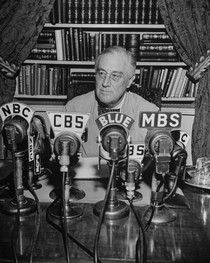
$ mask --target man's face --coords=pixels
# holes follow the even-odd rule
[[[121,55],[117,54],[106,54],[101,57],[98,66],[96,70],[96,95],[100,102],[110,107],[114,107],[120,102],[126,90],[130,85],[132,81],[127,71],[125,59]]]

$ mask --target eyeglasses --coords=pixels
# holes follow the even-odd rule
[[[107,78],[108,75],[109,77],[113,82],[117,82],[121,80],[123,76],[123,73],[119,72],[113,72],[109,74],[106,71],[102,70],[97,70],[96,75],[98,77],[103,80]]]

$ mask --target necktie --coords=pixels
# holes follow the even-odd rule
[[[106,107],[100,107],[99,105],[98,110],[98,115],[100,115],[110,112],[120,112],[120,109],[114,109]]]

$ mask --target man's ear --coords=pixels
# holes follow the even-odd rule
[[[133,75],[129,80],[128,84],[127,89],[130,87],[133,82],[135,78],[135,75]]]

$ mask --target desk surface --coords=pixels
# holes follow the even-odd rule
[[[177,216],[176,220],[165,225],[152,225],[146,233],[147,247],[147,261],[160,263],[169,262],[205,263],[210,261],[210,193],[205,192],[196,188],[185,186],[183,190],[190,204],[190,208],[175,209]],[[99,243],[99,256],[102,262],[135,262],[135,244],[138,237],[138,225],[132,211],[128,217],[115,222],[115,224],[109,222],[103,223]],[[50,203],[41,203],[41,222],[40,231],[34,253],[34,258],[33,262],[66,262],[64,249],[62,235],[46,221],[46,211]],[[93,203],[81,203],[75,205],[77,205],[83,208],[83,215],[79,218],[69,221],[68,228],[70,234],[91,251],[93,251],[94,238],[98,221],[98,217],[93,214]],[[35,229],[36,221],[36,214],[32,214],[24,217],[24,220],[20,224],[16,247],[18,254],[19,262],[28,262],[28,254]],[[12,230],[15,224],[15,218],[11,216],[0,214],[0,262],[13,262],[12,256],[11,237]],[[93,262],[93,258],[86,253],[77,245],[71,240],[69,240],[71,258],[71,262]],[[136,206],[139,215],[141,216],[147,207],[144,206]],[[58,223],[55,219],[53,223]]]

